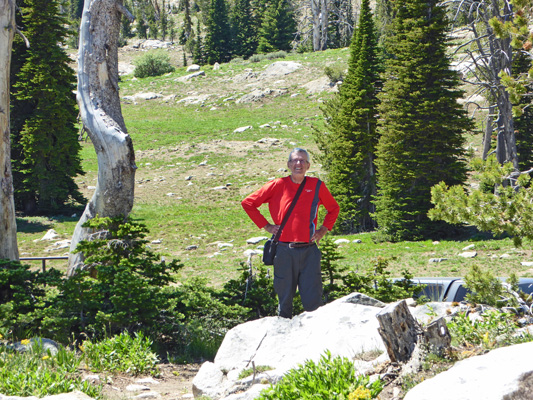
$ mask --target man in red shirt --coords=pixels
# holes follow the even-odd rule
[[[322,283],[320,263],[321,254],[316,244],[332,229],[339,213],[339,206],[322,181],[313,177],[307,177],[303,190],[281,234],[274,262],[274,287],[279,299],[278,313],[281,317],[292,318],[293,298],[298,286],[304,310],[313,311],[323,304],[322,297]],[[296,148],[289,154],[288,166],[292,175],[270,181],[261,188],[247,197],[242,202],[242,206],[254,223],[274,236],[278,232],[281,222],[291,203],[310,166],[309,154],[305,149]],[[328,210],[322,225],[316,230],[318,209],[321,204]],[[258,208],[264,203],[268,203],[272,224],[262,215]]]

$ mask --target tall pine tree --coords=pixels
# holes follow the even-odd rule
[[[350,55],[348,73],[336,96],[323,107],[328,132],[325,134],[317,130],[314,135],[322,154],[319,158],[328,173],[327,180],[329,188],[341,207],[339,219],[341,230],[348,232],[374,229],[375,225],[371,217],[373,210],[372,198],[376,193],[375,167],[374,163],[377,140],[377,95],[381,85],[380,80],[381,62],[378,54],[376,34],[368,0],[362,0],[359,24],[354,33],[350,47]]]
[[[528,170],[533,167],[533,110],[531,96],[522,96],[519,102],[523,109],[522,114],[515,117],[514,122],[515,133],[519,166],[520,170]],[[516,76],[522,73],[527,73],[531,66],[531,60],[523,52],[517,52],[513,61],[513,75]]]
[[[11,113],[13,149],[12,153],[15,194],[15,202],[17,209],[30,213],[41,213],[54,212],[62,208],[65,203],[73,199],[80,202],[85,202],[74,181],[75,176],[83,173],[79,154],[81,147],[78,141],[76,124],[77,112],[74,90],[76,81],[74,72],[69,66],[70,59],[60,45],[67,35],[65,19],[59,14],[59,2],[55,0],[25,0],[21,5],[22,18],[19,22],[31,44],[27,49],[19,39],[14,48],[14,57],[18,60],[13,64],[12,97],[12,109]]]
[[[228,62],[231,58],[231,35],[229,23],[229,19],[226,2],[225,0],[212,0],[206,25],[205,50],[204,51],[207,63],[211,65],[217,62]]]
[[[257,46],[257,27],[251,4],[251,0],[236,0],[233,8],[231,21],[233,49],[234,54],[242,57],[246,59],[255,53]]]
[[[431,208],[430,191],[432,186],[442,181],[449,185],[464,183],[466,176],[466,166],[463,134],[473,126],[457,100],[462,96],[457,73],[450,69],[450,60],[446,53],[448,26],[445,9],[435,0],[405,0],[397,3],[393,23],[393,34],[386,42],[387,51],[394,57],[387,60],[383,91],[380,95],[380,122],[378,130],[380,137],[377,149],[378,195],[376,202],[376,217],[382,237],[389,240],[403,240],[432,235],[434,229],[441,228],[427,218],[427,212]]]
[[[273,0],[267,4],[259,31],[258,47],[257,51],[260,53],[268,53],[282,50],[287,51],[291,51],[291,44],[296,34],[297,26],[293,11],[290,3],[286,0]]]

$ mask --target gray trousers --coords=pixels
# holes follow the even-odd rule
[[[313,311],[323,305],[322,294],[322,283],[320,262],[321,260],[321,253],[316,245],[302,248],[290,248],[287,246],[278,245],[274,262],[274,288],[279,298],[278,315],[287,318],[292,318],[293,304],[293,299],[298,287],[302,303],[305,311]]]

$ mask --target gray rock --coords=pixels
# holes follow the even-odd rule
[[[256,366],[265,365],[272,367],[274,371],[268,371],[269,376],[281,376],[288,370],[310,359],[317,361],[327,348],[334,356],[343,355],[353,357],[354,352],[384,351],[384,346],[377,332],[378,322],[375,316],[380,308],[355,304],[351,303],[353,296],[348,296],[325,305],[313,312],[305,312],[291,319],[286,319],[279,317],[269,317],[245,323],[231,329],[226,335],[213,363],[204,363],[193,381],[193,391],[196,398],[203,395],[214,399],[223,398],[234,393],[231,388],[238,386],[242,389],[243,382],[237,382],[239,373],[250,365],[252,359]],[[371,363],[365,363],[361,368],[368,369]],[[253,383],[248,381],[245,386]]]
[[[258,244],[259,242],[268,240],[270,238],[263,236],[259,237],[253,237],[246,240],[246,243],[249,244]]]
[[[350,243],[350,240],[346,239],[341,239],[343,238],[339,239],[338,239],[334,241],[334,244],[338,245],[341,244]]]
[[[253,126],[245,126],[237,128],[232,132],[235,133],[241,133],[247,130],[253,129]]]
[[[484,355],[474,357],[458,362],[450,369],[422,382],[409,391],[403,400],[501,400],[506,396],[518,391],[521,381],[528,379],[530,383],[533,364],[530,359],[533,352],[533,341],[508,347],[496,349]],[[523,397],[508,397],[515,399],[531,399],[531,392],[522,394]]]
[[[469,251],[461,253],[460,252],[459,256],[465,258],[475,258],[477,256],[477,252],[475,251],[467,252]]]
[[[447,260],[447,258],[432,258],[428,260],[430,261],[428,262],[439,263]]]
[[[200,66],[196,64],[191,64],[193,65],[188,66],[186,71],[189,72],[196,72],[200,71]]]
[[[198,249],[199,246],[197,245],[192,245],[188,246],[184,249],[187,250],[194,250]]]
[[[26,344],[22,344],[22,342],[16,342],[11,345],[8,345],[8,348],[11,348],[16,351],[20,352],[24,352],[29,350],[33,348],[34,350],[38,347],[41,346],[43,353],[49,352],[54,355],[57,354],[58,350],[60,349],[60,345],[54,341],[50,339],[42,338],[33,338]]]
[[[126,387],[126,391],[135,392],[146,391],[150,390],[150,387],[146,386],[147,385],[135,384],[131,384]]]
[[[205,76],[205,72],[203,71],[199,71],[191,74],[180,77],[175,79],[175,81],[180,82],[186,82],[194,78],[202,76]]]

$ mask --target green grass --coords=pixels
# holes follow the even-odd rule
[[[165,76],[133,80],[128,75],[121,81],[121,96],[151,91],[177,95],[174,100],[159,100],[123,102],[123,114],[135,148],[137,165],[135,199],[132,217],[148,226],[151,240],[161,239],[161,244],[151,244],[152,248],[169,258],[179,258],[186,265],[182,272],[183,278],[194,276],[207,277],[212,284],[219,285],[238,274],[239,263],[246,260],[243,251],[257,247],[246,243],[246,239],[255,236],[269,236],[251,222],[240,206],[240,200],[271,178],[284,176],[289,149],[298,146],[317,152],[312,136],[313,127],[320,127],[323,123],[320,105],[331,93],[308,94],[300,85],[324,75],[325,65],[346,65],[349,53],[346,48],[306,54],[290,54],[284,59],[222,64],[219,72],[205,66],[206,75],[183,84],[175,79],[188,74],[183,67]],[[533,276],[533,269],[521,265],[521,261],[529,261],[532,251],[532,243],[526,242],[521,249],[514,249],[511,239],[489,239],[485,236],[442,241],[436,244],[431,241],[392,243],[374,243],[370,233],[333,238],[361,239],[363,243],[349,243],[340,246],[341,264],[353,270],[370,269],[378,255],[390,259],[389,268],[393,275],[400,276],[404,268],[417,276],[462,276],[475,264],[490,269],[497,276],[508,276],[512,271],[521,276]],[[259,73],[275,61],[296,61],[303,65],[298,72],[279,78],[288,92],[284,96],[266,98],[256,103],[242,104],[222,100],[250,92],[246,82],[234,82],[232,78],[246,69]],[[71,236],[78,218],[70,215],[48,218],[18,218],[20,255],[32,256],[63,255],[68,251],[47,251],[51,243],[38,241],[48,229],[54,228],[64,239]],[[86,140],[81,154],[86,175],[76,179],[87,199],[94,193],[89,187],[96,185],[97,161],[92,142]],[[176,102],[184,97],[203,93],[211,94],[204,105],[184,105]],[[474,243],[478,256],[472,260],[458,256],[469,243]],[[318,163],[311,163],[310,175],[327,178]],[[273,145],[257,143],[261,138],[274,138],[280,141]],[[230,242],[234,246],[221,251],[215,242]],[[236,128],[250,125],[254,128],[240,133],[233,133]],[[440,263],[430,262],[431,258],[447,258]],[[191,245],[198,245],[197,250],[184,250]],[[228,183],[227,190],[213,190]],[[273,128],[259,128],[264,124],[270,124]]]

